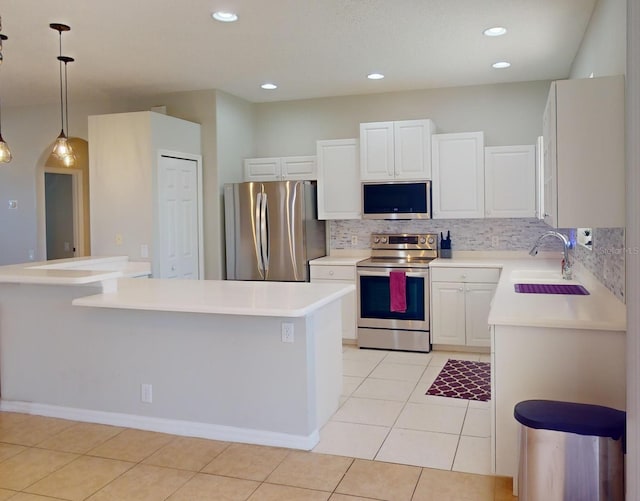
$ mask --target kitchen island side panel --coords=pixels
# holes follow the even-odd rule
[[[492,397],[495,415],[495,429],[492,446],[495,453],[495,474],[517,478],[519,451],[518,438],[519,424],[514,417],[514,408],[517,403],[531,399],[555,400],[600,405],[625,410],[626,406],[625,348],[626,336],[625,331],[611,331],[553,328],[522,327],[494,325],[492,381],[496,392]]]
[[[2,401],[30,402],[47,405],[266,431],[307,437],[317,431],[329,414],[337,409],[340,387],[336,374],[341,374],[340,328],[334,331],[339,301],[335,301],[305,317],[289,318],[90,308],[71,306],[72,299],[95,293],[92,287],[0,284],[0,388]],[[293,343],[282,343],[281,326],[283,321],[293,323],[295,338]],[[141,384],[152,384],[152,403],[141,403]]]

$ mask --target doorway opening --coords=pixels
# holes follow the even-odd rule
[[[46,260],[77,257],[90,255],[89,228],[89,197],[88,144],[86,140],[74,137],[68,139],[78,160],[73,168],[64,167],[59,160],[47,151],[38,170],[36,187],[37,195],[38,248],[37,253],[37,260]]]
[[[46,219],[45,223],[46,233],[46,251],[47,259],[58,259],[75,257],[76,248],[75,243],[73,186],[74,182],[72,174],[64,173],[45,172],[45,203]]]

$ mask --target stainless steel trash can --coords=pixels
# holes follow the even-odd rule
[[[521,425],[520,453],[518,487],[519,501],[624,501],[624,438],[626,422],[625,412],[602,406],[545,400],[529,400],[518,403],[514,409],[514,416]]]

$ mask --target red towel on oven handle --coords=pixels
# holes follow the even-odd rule
[[[406,273],[402,271],[391,271],[389,276],[390,298],[390,312],[396,312],[403,313],[407,311],[406,290]]]

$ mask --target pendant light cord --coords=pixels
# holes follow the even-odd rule
[[[62,65],[62,61],[63,60],[59,59],[59,68],[60,90],[60,97],[61,119],[61,127],[63,133],[64,129],[63,98],[63,86]],[[60,30],[59,35],[59,52],[60,58],[62,55],[62,33]]]
[[[2,45],[2,41],[6,39],[3,34],[3,38],[0,41],[0,66],[2,66],[3,59],[2,50],[3,49]],[[0,91],[0,138],[2,137],[1,132],[2,119],[1,114],[2,110],[1,93],[1,88]],[[0,30],[1,28],[1,15],[0,17]],[[1,77],[0,80],[1,82]]]
[[[1,113],[2,115],[2,110],[1,93],[1,89],[0,91],[0,138],[2,137],[1,132],[2,118]]]
[[[66,132],[68,137],[70,137],[69,125],[68,120],[68,98],[67,75],[67,61],[65,61],[64,64],[64,76],[65,98],[65,108]]]

